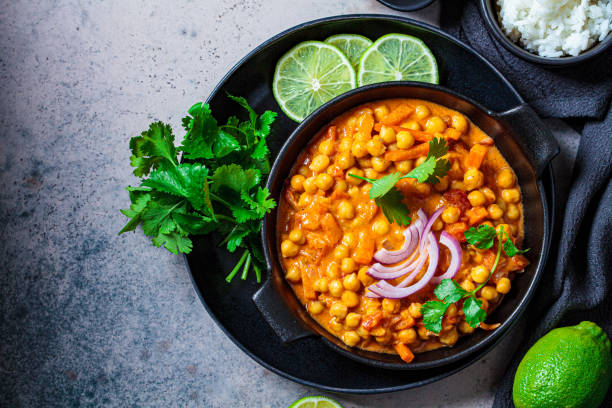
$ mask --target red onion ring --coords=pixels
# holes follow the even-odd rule
[[[434,212],[427,222],[424,229],[422,236],[428,236],[429,233],[434,223],[438,217],[439,217],[446,207],[442,206]],[[419,247],[419,251],[422,251],[425,245],[425,240],[421,240]]]
[[[457,239],[452,236],[445,231],[444,230],[441,234],[439,242],[444,245],[450,250],[451,254],[451,261],[449,267],[445,273],[439,276],[434,276],[431,281],[433,283],[438,283],[445,279],[452,279],[456,275],[460,268],[462,261],[462,250],[460,245]]]
[[[412,254],[418,245],[419,237],[417,230],[414,224],[413,225],[405,229],[403,233],[405,238],[401,248],[396,251],[390,251],[384,248],[381,249],[374,254],[374,259],[383,264],[391,264],[403,261],[411,254]]]

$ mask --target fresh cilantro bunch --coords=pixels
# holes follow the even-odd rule
[[[467,242],[480,249],[490,249],[494,244],[496,238],[498,242],[497,255],[487,280],[471,291],[466,291],[456,282],[451,279],[443,279],[438,286],[434,289],[434,293],[439,300],[428,301],[421,308],[425,328],[438,334],[442,329],[442,322],[445,312],[452,303],[465,299],[462,309],[467,323],[474,328],[478,327],[486,318],[486,311],[482,309],[482,302],[476,298],[476,293],[485,286],[497,267],[500,257],[502,248],[507,256],[511,257],[528,250],[518,250],[502,226],[499,232],[487,225],[481,225],[477,228],[472,227],[464,233]],[[507,241],[502,242],[505,236]]]
[[[402,201],[403,197],[401,193],[395,186],[398,181],[405,178],[414,178],[420,183],[438,184],[441,178],[445,176],[451,167],[449,161],[442,158],[448,151],[448,146],[446,142],[443,138],[433,138],[429,143],[429,150],[425,161],[408,173],[403,176],[399,171],[385,176],[379,179],[372,179],[350,174],[353,177],[364,180],[372,184],[369,194],[370,199],[374,199],[376,204],[381,210],[390,223],[396,222],[399,225],[409,225],[411,222],[408,209]]]
[[[224,234],[225,238],[222,242],[230,253],[240,247],[246,249],[237,265],[227,278],[228,283],[242,266],[242,279],[246,279],[247,274],[252,265],[259,283],[261,269],[264,263],[258,236],[260,221],[276,204],[267,189],[263,187],[264,177],[270,170],[266,140],[276,116],[275,112],[267,111],[258,116],[244,98],[227,95],[248,112],[249,119],[243,122],[235,116],[230,117],[225,125],[219,125],[207,104],[198,103],[189,108],[188,115],[182,121],[186,133],[183,143],[176,147],[171,127],[161,122],[152,123],[148,130],[130,140],[131,164],[134,168],[133,174],[142,179],[138,187],[127,187],[131,202],[130,208],[120,211],[130,219],[119,234],[134,230],[141,224],[145,235],[152,237],[152,243],[158,247],[163,246],[174,254],[191,252],[193,245],[189,235],[202,235],[214,232]],[[178,156],[181,151],[185,160],[181,163]]]

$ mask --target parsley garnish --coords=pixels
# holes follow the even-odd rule
[[[497,237],[498,243],[497,254],[487,280],[473,290],[468,292],[451,279],[443,279],[438,286],[434,289],[434,293],[439,300],[429,301],[422,306],[423,321],[425,328],[438,334],[441,330],[443,317],[450,304],[465,299],[462,309],[467,323],[474,328],[478,327],[486,318],[486,311],[482,309],[482,301],[476,298],[476,293],[486,285],[496,269],[499,262],[502,248],[507,256],[511,257],[529,250],[518,250],[502,226],[499,232],[487,225],[481,225],[477,228],[472,227],[464,233],[467,242],[480,249],[488,249],[492,247]],[[502,242],[505,235],[506,241]]]
[[[420,183],[437,184],[440,179],[444,177],[450,168],[450,162],[442,157],[448,152],[448,146],[445,140],[441,138],[434,138],[429,143],[429,150],[425,161],[408,173],[403,175],[399,172],[395,172],[378,179],[372,179],[350,174],[353,177],[364,180],[372,184],[369,194],[370,199],[375,200],[376,205],[380,208],[390,223],[396,222],[399,225],[409,225],[411,221],[408,209],[402,201],[403,197],[401,193],[395,186],[398,181],[405,178],[414,178]]]
[[[212,115],[209,104],[198,103],[192,106],[182,121],[186,134],[181,146],[175,146],[171,127],[161,122],[152,123],[148,130],[130,140],[131,164],[135,169],[133,173],[142,180],[139,187],[128,187],[131,203],[130,208],[120,211],[130,219],[119,234],[134,230],[141,224],[145,235],[152,237],[152,243],[158,247],[163,246],[174,254],[191,252],[193,245],[189,235],[202,235],[214,232],[226,234],[222,243],[230,253],[244,247],[244,253],[226,280],[230,281],[241,267],[243,280],[252,266],[259,283],[264,262],[258,237],[261,218],[276,205],[269,192],[263,185],[263,176],[269,172],[268,150],[266,140],[276,116],[276,112],[266,111],[260,116],[250,107],[244,98],[227,95],[248,112],[248,120],[242,122],[235,116],[230,117],[224,125],[220,125]],[[179,163],[178,153],[182,152],[186,162]]]

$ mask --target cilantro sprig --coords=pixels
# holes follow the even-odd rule
[[[486,225],[481,225],[477,228],[472,227],[464,233],[467,242],[480,249],[490,249],[494,244],[494,240],[498,240],[497,254],[493,265],[487,279],[472,291],[466,291],[456,282],[451,279],[443,279],[438,286],[434,289],[434,293],[439,300],[428,301],[421,308],[425,328],[438,334],[442,329],[442,321],[445,314],[450,305],[465,298],[462,309],[467,323],[474,328],[478,327],[486,318],[486,312],[482,307],[482,301],[476,298],[476,293],[485,286],[497,268],[501,254],[502,249],[507,256],[511,257],[529,250],[518,250],[502,226],[498,230]],[[502,242],[505,236],[506,241]]]
[[[408,209],[402,201],[404,196],[401,193],[395,186],[398,181],[405,178],[414,178],[420,183],[437,184],[447,173],[451,167],[449,161],[443,157],[448,151],[448,146],[446,142],[443,138],[433,138],[429,143],[429,148],[428,153],[424,162],[405,175],[399,172],[392,173],[379,179],[372,179],[352,174],[350,176],[366,181],[372,184],[369,194],[370,199],[373,199],[390,223],[395,223],[399,225],[409,225],[411,222]]]
[[[276,112],[268,111],[259,116],[250,106],[244,98],[227,95],[247,111],[249,120],[242,121],[235,116],[230,117],[224,125],[220,125],[213,116],[208,104],[196,103],[188,111],[188,115],[181,121],[186,132],[182,145],[176,146],[171,126],[160,122],[152,123],[146,131],[130,140],[131,157],[130,162],[134,169],[133,174],[141,179],[139,187],[128,187],[131,204],[130,208],[120,211],[130,219],[119,234],[134,230],[141,224],[144,233],[152,238],[152,243],[159,247],[163,246],[174,254],[191,252],[193,245],[190,236],[208,234],[214,232],[226,235],[221,243],[231,253],[242,247],[244,251],[235,267],[225,280],[229,282],[242,267],[241,279],[246,279],[249,269],[253,269],[259,283],[264,261],[258,237],[261,218],[277,205],[264,186],[264,176],[270,169],[268,158],[269,152],[266,141],[276,116]],[[181,151],[185,160],[181,163],[178,156]]]

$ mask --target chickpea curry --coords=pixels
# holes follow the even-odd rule
[[[475,330],[455,303],[444,312],[440,333],[434,333],[425,327],[421,308],[424,303],[435,298],[432,275],[440,276],[455,263],[452,279],[466,291],[473,291],[483,284],[475,293],[486,313],[492,311],[510,290],[513,275],[523,270],[528,263],[522,255],[508,256],[503,254],[495,266],[496,255],[494,249],[480,249],[466,242],[465,233],[470,227],[487,225],[505,233],[519,247],[523,234],[523,211],[521,194],[515,173],[495,146],[492,139],[460,113],[428,101],[412,99],[390,99],[362,105],[338,117],[319,133],[298,159],[281,196],[277,228],[281,259],[287,281],[310,315],[324,328],[350,346],[376,352],[396,354],[409,363],[417,353],[455,344],[459,337]],[[434,266],[431,256],[427,262],[414,262],[410,281],[423,283],[415,292],[400,298],[377,295],[373,270],[379,253],[405,248],[407,227],[391,223],[368,194],[373,185],[351,175],[376,179],[395,172],[406,174],[425,161],[433,138],[443,138],[449,146],[445,157],[451,166],[446,175],[435,184],[420,183],[412,178],[401,179],[396,185],[410,214],[421,234],[427,217],[431,217],[425,232],[434,241],[453,241],[460,252],[456,261],[451,245],[441,246]],[[403,277],[388,280],[399,287]],[[480,323],[480,328],[489,329],[496,326]],[[395,266],[381,268],[389,271],[398,270]]]

